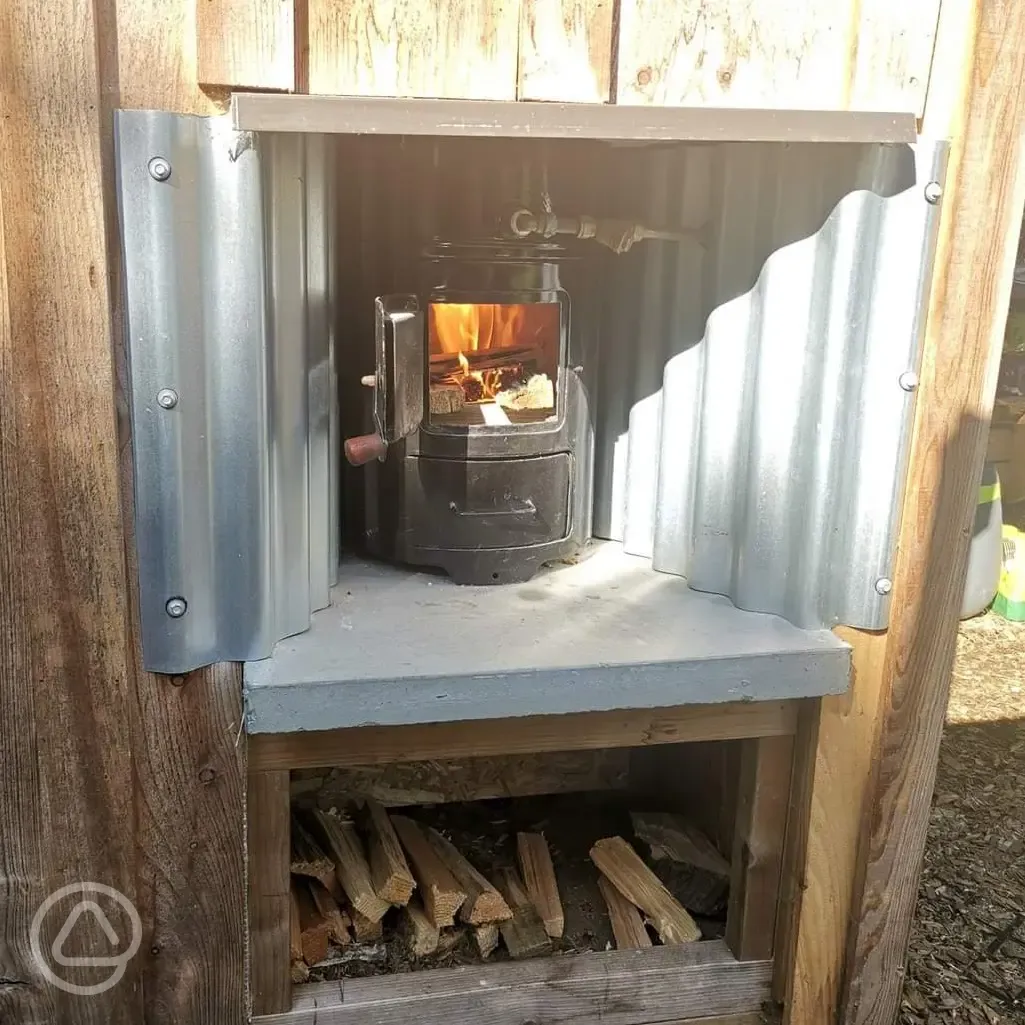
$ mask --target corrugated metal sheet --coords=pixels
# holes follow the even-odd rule
[[[136,525],[144,665],[150,670],[179,673],[216,660],[265,658],[279,638],[308,628],[311,611],[326,605],[337,562],[337,505],[331,501],[337,484],[337,399],[331,336],[329,249],[307,234],[307,223],[324,224],[330,190],[327,177],[314,174],[307,189],[307,144],[302,136],[255,137],[231,130],[226,118],[195,118],[148,111],[120,111],[115,122],[134,451]],[[171,167],[166,181],[149,172],[151,158],[162,157]],[[172,389],[177,399],[166,408],[156,399],[161,390]],[[169,616],[168,599],[182,599],[184,615]],[[311,162],[323,164],[323,149],[311,144]]]
[[[655,223],[703,223],[691,244],[648,243],[631,253],[609,291],[597,415],[596,534],[622,540],[627,551],[651,558],[655,569],[685,576],[694,588],[726,594],[741,608],[776,613],[805,628],[835,623],[881,629],[888,619],[888,599],[877,582],[890,576],[913,411],[913,394],[901,388],[900,376],[917,370],[939,211],[924,196],[924,183],[942,177],[946,147],[920,146],[917,161],[907,147],[724,146],[684,154],[662,154],[652,167],[647,216]],[[687,196],[711,181],[712,208],[696,215]]]

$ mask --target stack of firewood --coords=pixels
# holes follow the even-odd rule
[[[606,903],[617,948],[632,949],[653,946],[652,929],[664,945],[698,941],[702,935],[701,929],[681,902],[671,894],[659,877],[642,859],[633,846],[622,836],[599,839],[591,848],[590,857],[600,872],[599,886]],[[632,820],[636,836],[649,845],[652,860],[666,859],[689,869],[691,906],[716,905],[725,892],[730,874],[730,864],[701,832],[676,815],[661,813],[633,813]]]
[[[307,815],[295,812],[292,820],[291,953],[293,981],[305,981],[311,967],[327,960],[331,943],[343,950],[351,945],[372,943],[383,938],[385,916],[397,908],[392,918],[412,957],[422,958],[451,948],[469,931],[481,956],[487,959],[502,941],[512,958],[530,957],[551,950],[551,939],[563,935],[564,917],[549,850],[543,835],[523,832],[517,835],[518,870],[508,866],[489,881],[441,832],[400,814],[390,814],[376,801],[367,800],[358,814],[349,818],[317,810]]]

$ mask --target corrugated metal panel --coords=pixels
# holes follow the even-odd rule
[[[335,459],[331,338],[326,328],[330,290],[319,250],[309,276],[315,305],[307,303],[307,202],[319,222],[328,196],[326,187],[306,189],[306,144],[301,136],[254,137],[232,131],[226,118],[208,119],[130,110],[117,115],[116,134],[135,474],[136,525],[144,665],[154,671],[181,672],[216,660],[265,658],[279,638],[307,629],[311,611],[327,604],[337,523],[330,523]],[[152,173],[154,157],[165,160],[170,174]],[[161,404],[157,396],[168,389],[174,398]]]
[[[914,399],[898,382],[902,373],[917,370],[939,209],[925,199],[924,184],[942,176],[946,147],[919,146],[917,165],[909,147],[723,146],[658,157],[651,170],[648,217],[656,223],[688,223],[686,184],[695,178],[711,181],[712,207],[694,244],[648,243],[628,256],[611,292],[602,347],[597,430],[596,533],[623,541],[627,551],[652,558],[654,569],[685,576],[694,588],[726,594],[741,608],[776,613],[805,628],[840,622],[871,629],[886,626],[889,603],[878,580],[890,577]]]

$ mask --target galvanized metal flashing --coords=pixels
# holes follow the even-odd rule
[[[147,111],[118,111],[115,128],[134,463],[135,521],[144,666],[156,672],[182,672],[214,661],[266,658],[278,639],[308,628],[311,612],[327,604],[337,565],[337,398],[330,307],[330,248],[323,234],[330,197],[322,159],[307,160],[308,149],[324,141],[235,132],[228,118],[202,118]]]
[[[603,379],[630,393],[611,397],[623,411],[618,423],[599,421],[595,532],[624,542],[626,551],[651,558],[654,569],[684,576],[695,589],[727,595],[741,609],[775,613],[806,629],[839,623],[870,629],[886,627],[889,611],[889,585],[906,472],[914,399],[935,246],[947,145],[918,144],[910,182],[904,147],[876,147],[875,162],[857,172],[866,184],[842,197],[824,220],[814,212],[829,180],[810,167],[790,167],[797,181],[781,178],[779,153],[723,151],[712,159],[718,199],[703,251],[691,255],[654,242],[639,259],[636,278],[648,290],[635,346],[602,344]],[[865,148],[822,147],[822,160],[862,161]],[[627,369],[628,361],[646,360],[648,372]],[[695,332],[694,311],[704,308],[707,318]],[[607,388],[597,406],[608,410]],[[822,227],[803,232],[810,219]]]

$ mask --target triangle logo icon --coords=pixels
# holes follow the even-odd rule
[[[64,966],[97,966],[110,967],[119,965],[123,958],[119,956],[72,956],[64,954],[64,945],[81,917],[87,913],[94,918],[113,948],[120,947],[120,940],[108,917],[97,903],[91,900],[81,900],[71,911],[54,940],[51,951],[55,962]]]

